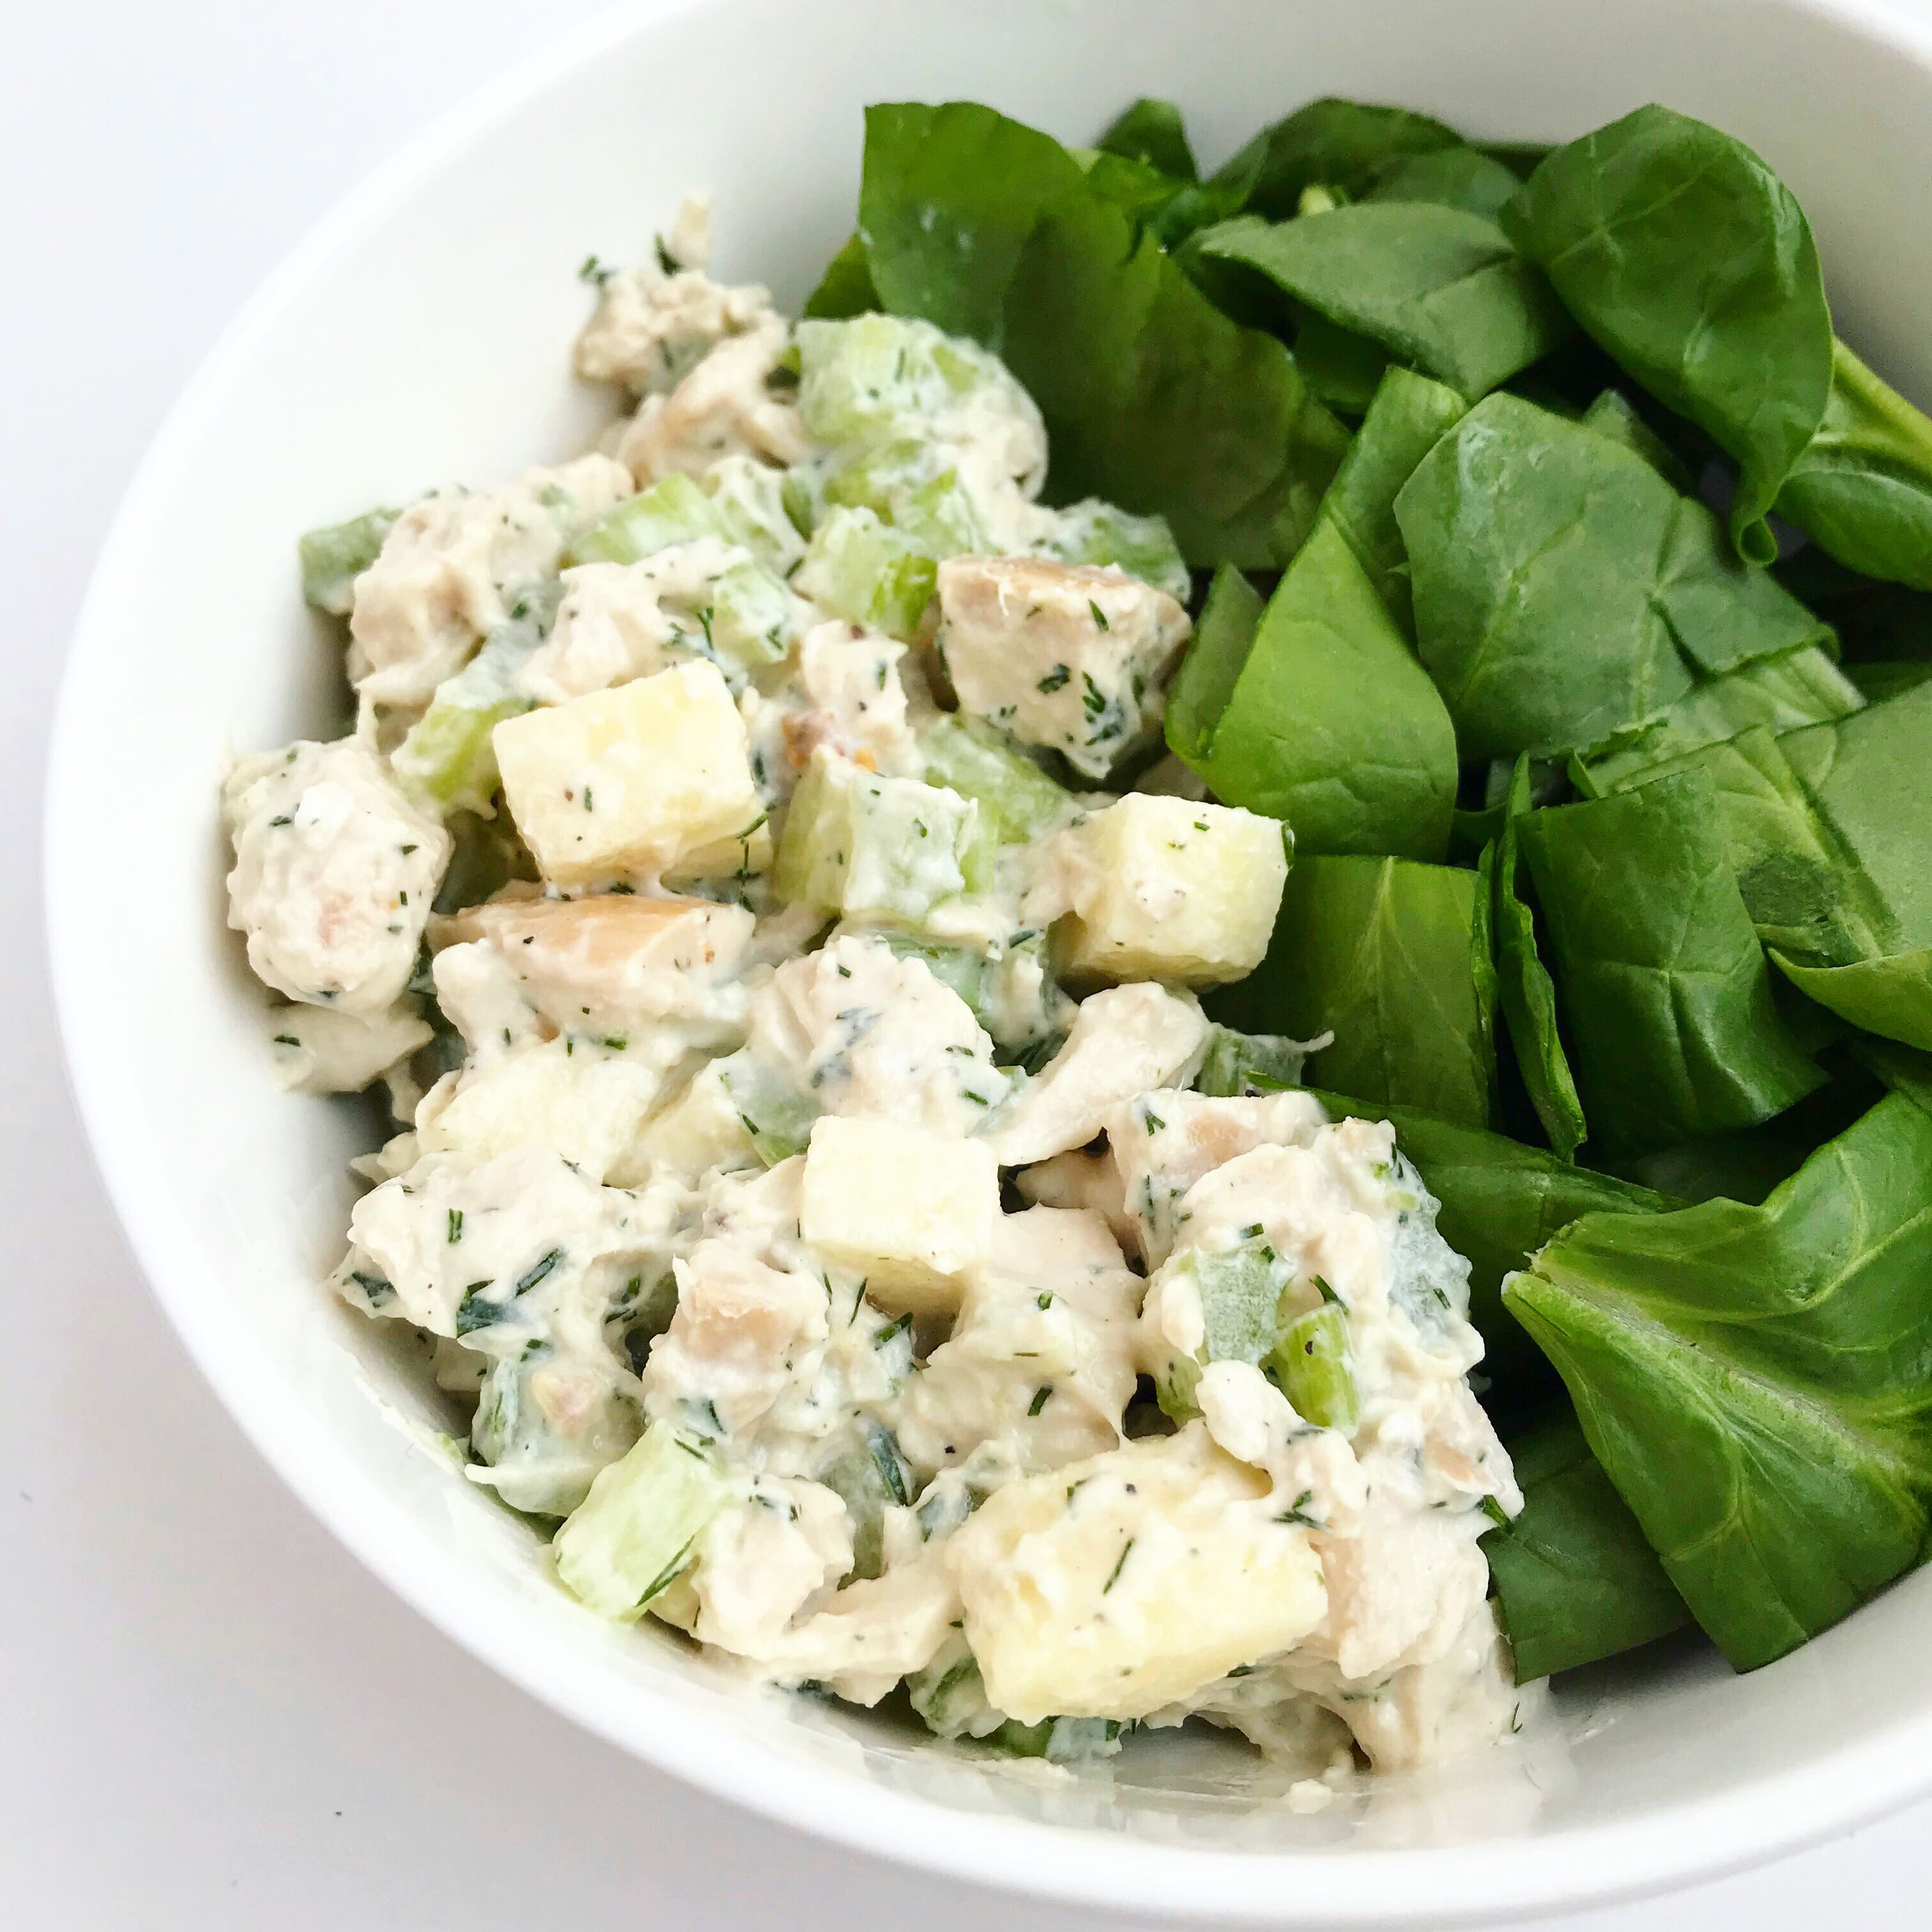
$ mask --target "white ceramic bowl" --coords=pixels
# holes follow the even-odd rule
[[[1486,1760],[1294,1814],[1235,1746],[1169,1738],[1092,1783],[1013,1774],[808,1700],[733,1687],[662,1632],[603,1627],[546,1582],[534,1540],[424,1444],[441,1418],[412,1373],[316,1284],[340,1253],[348,1156],[370,1130],[351,1106],[284,1096],[271,1081],[254,989],[223,926],[215,788],[227,753],[334,728],[341,700],[334,646],[298,603],[292,542],[299,530],[448,478],[488,480],[581,447],[605,406],[568,380],[566,351],[586,304],[574,270],[587,252],[634,258],[691,184],[716,192],[722,272],[768,280],[794,303],[850,223],[863,104],[880,98],[979,98],[1079,140],[1140,92],[1176,95],[1210,161],[1264,121],[1324,92],[1419,105],[1484,136],[1564,138],[1654,97],[1710,118],[1760,146],[1808,208],[1846,333],[1898,381],[1932,395],[1932,234],[1916,200],[1932,177],[1932,40],[1802,0],[719,0],[636,9],[600,25],[477,100],[352,199],[272,280],[195,380],[129,493],[85,608],[52,751],[47,864],[55,976],[75,1087],[108,1186],[154,1287],[211,1382],[287,1482],[380,1576],[476,1654],[585,1725],[667,1769],[796,1825],[889,1858],[1090,1904],[1298,1926],[1482,1923],[1661,1887],[1772,1856],[1859,1821],[1932,1785],[1932,1576],[1916,1576],[1784,1663],[1742,1679],[1688,1646],[1567,1689],[1546,1728]]]

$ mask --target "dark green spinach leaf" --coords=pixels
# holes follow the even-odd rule
[[[1789,1035],[1774,1005],[1770,974],[1718,826],[1714,789],[1703,774],[1689,771],[1610,797],[1538,812],[1516,822],[1548,933],[1570,1060],[1594,1139],[1611,1154],[1664,1147],[1694,1136],[1754,1125],[1780,1112],[1822,1083],[1824,1076]]]
[[[1310,312],[1301,321],[1292,339],[1296,364],[1311,393],[1328,407],[1346,415],[1360,417],[1370,407],[1378,387],[1392,364],[1388,352],[1367,337],[1342,327],[1318,313]],[[1229,260],[1204,255],[1198,259],[1220,268],[1225,274],[1246,275],[1248,272]]]
[[[1863,707],[1864,695],[1820,648],[1808,646],[1774,656],[1760,658],[1701,683],[1670,706],[1657,721],[1606,751],[1586,754],[1578,762],[1580,788],[1598,795],[1640,784],[1655,767],[1760,725],[1778,732],[1844,716]]]
[[[1520,257],[1496,223],[1456,208],[1421,202],[1364,202],[1270,226],[1245,218],[1197,236],[1195,244],[1205,255],[1244,264],[1267,277],[1290,297],[1470,397],[1479,397],[1547,354],[1570,333],[1571,323],[1538,269]]]
[[[1601,1660],[1659,1638],[1691,1622],[1691,1616],[1634,1516],[1595,1458],[1573,1413],[1548,1416],[1506,1442],[1526,1504],[1519,1516],[1481,1539],[1521,1683]]]
[[[1590,1215],[1560,1234],[1505,1290],[1504,1299],[1563,1375],[1586,1438],[1699,1622],[1740,1670],[1772,1661],[1838,1620],[1920,1558],[1925,1548],[1932,1477],[1932,1118],[1903,1095],[1892,1095],[1816,1154],[1760,1208],[1720,1200],[1655,1217]]]
[[[1332,1029],[1335,1043],[1310,1060],[1310,1083],[1350,1094],[1370,1106],[1394,1102],[1472,1126],[1487,1121],[1493,1072],[1476,963],[1475,874],[1470,871],[1393,858],[1325,855],[1298,860],[1290,874],[1268,957],[1248,979],[1210,998],[1211,1016],[1240,1030],[1311,1039]]]
[[[1628,372],[1666,406],[1700,425],[1740,464],[1741,477],[1731,513],[1732,538],[1747,560],[1765,564],[1777,554],[1765,517],[1823,417],[1831,383],[1832,328],[1815,244],[1802,208],[1775,173],[1748,146],[1703,122],[1652,104],[1555,151],[1540,164],[1503,220],[1521,253],[1543,266],[1572,316]]]
[[[1318,520],[1334,524],[1404,633],[1413,638],[1414,614],[1406,559],[1394,508],[1398,492],[1429,450],[1466,412],[1465,399],[1447,387],[1406,369],[1393,368],[1383,376],[1363,422],[1321,506]]]
[[[1404,156],[1394,161],[1360,198],[1372,202],[1424,202],[1454,208],[1494,220],[1521,187],[1520,178],[1502,161],[1474,147],[1457,146]]]
[[[1520,758],[1513,775],[1494,866],[1495,922],[1501,1005],[1532,1106],[1558,1156],[1570,1161],[1588,1134],[1586,1119],[1560,1036],[1555,986],[1540,957],[1533,913],[1521,893],[1519,827],[1522,817],[1532,809],[1528,758]]]
[[[1582,418],[1585,426],[1623,445],[1648,461],[1679,494],[1692,494],[1696,480],[1672,448],[1645,420],[1630,400],[1618,389],[1606,388],[1595,398]]]
[[[1778,512],[1800,526],[1835,560],[1864,575],[1932,590],[1932,422],[1881,380],[1840,341],[1834,341],[1830,394],[1817,432],[1792,469],[1777,500]]]
[[[1134,512],[1163,514],[1190,562],[1279,567],[1300,548],[1347,446],[1347,432],[1306,390],[1286,349],[1266,335],[1240,328],[1217,312],[1150,234],[1136,237],[1126,214],[1088,197],[1045,218],[1024,248],[1008,292],[1004,350],[1010,368],[1040,405],[1052,440],[1051,493],[1060,502],[1096,494]]]
[[[1448,700],[1466,759],[1582,749],[1660,717],[1702,677],[1828,637],[1827,627],[1768,574],[1738,566],[1709,510],[1672,489],[1648,462],[1606,436],[1506,393],[1481,402],[1435,445],[1398,496],[1395,510],[1410,562],[1419,652]]]
[[[1274,220],[1297,214],[1304,189],[1324,186],[1352,199],[1361,196],[1405,156],[1463,146],[1462,137],[1441,122],[1408,110],[1327,97],[1311,102],[1261,132],[1218,172],[1214,178],[1245,184],[1244,205]]]
[[[855,232],[834,256],[805,306],[803,314],[809,319],[843,320],[878,310],[880,305],[878,292],[873,285],[866,249],[860,236]]]
[[[922,317],[949,332],[970,336],[1002,353],[1011,284],[1022,251],[1050,208],[1090,198],[1082,170],[1054,138],[975,103],[957,102],[934,106],[916,104],[880,104],[868,107],[858,227],[873,284],[887,312]]]
[[[1172,100],[1142,96],[1115,118],[1094,145],[1101,151],[1145,164],[1179,182],[1193,182],[1199,172],[1179,108]]]
[[[1393,853],[1433,862],[1444,856],[1457,778],[1454,732],[1437,691],[1414,656],[1338,526],[1324,517],[1284,573],[1264,613],[1244,638],[1232,616],[1244,604],[1232,586],[1218,583],[1196,639],[1176,679],[1168,710],[1168,743],[1222,801],[1286,820],[1300,853]]]

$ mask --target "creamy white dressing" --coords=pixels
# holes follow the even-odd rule
[[[1521,1720],[1476,1538],[1521,1497],[1466,1374],[1480,1357],[1460,1262],[1385,1126],[1329,1119],[1307,1094],[1215,1100],[1190,1091],[1211,1031],[1192,988],[1240,976],[1260,956],[1282,890],[1280,830],[1155,770],[1126,806],[1082,792],[1156,728],[1189,620],[1169,590],[1076,558],[1118,512],[1039,506],[1048,452],[1038,410],[991,356],[921,325],[866,317],[863,368],[842,376],[837,333],[794,332],[760,287],[707,277],[708,209],[688,206],[658,266],[604,275],[576,366],[637,401],[614,448],[487,491],[438,493],[406,510],[356,586],[348,658],[371,729],[242,762],[226,785],[231,915],[259,976],[291,1001],[269,1016],[279,1076],[308,1093],[388,1083],[399,1130],[370,1156],[335,1287],[355,1306],[434,1337],[438,1385],[472,1409],[470,1474],[526,1512],[568,1516],[600,1475],[674,1437],[710,1472],[715,1507],[652,1580],[650,1607],[743,1673],[874,1704],[902,1681],[932,1728],[950,1737],[1050,1724],[1050,1754],[1112,1748],[1118,1726],[1205,1718],[1320,1774],[1359,1754],[1391,1769],[1472,1750]],[[876,498],[939,549],[925,618],[888,636],[788,588],[826,503]],[[463,820],[434,811],[434,747],[391,769],[392,721],[482,696],[502,779],[495,836],[523,875],[431,916]],[[1346,1358],[1353,1407],[1318,1425],[1263,1346],[1228,1354],[1216,1269],[1241,1266],[1274,1324],[1326,1310]],[[1066,788],[1025,836],[1001,834],[1001,790],[970,800],[928,771],[929,734],[956,705]],[[633,490],[676,472],[692,476],[743,542],[698,534],[631,562],[562,566],[568,547]],[[533,584],[556,614],[488,689],[458,674]],[[868,819],[826,812],[824,853],[784,852],[806,777],[822,796],[860,787]],[[738,585],[760,614],[748,651],[713,622]]]

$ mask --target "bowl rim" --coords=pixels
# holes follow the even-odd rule
[[[884,1788],[840,1767],[800,1766],[646,1684],[613,1700],[608,1675],[594,1658],[531,1645],[506,1606],[452,1587],[464,1566],[430,1549],[380,1486],[295,1428],[198,1288],[191,1229],[149,1172],[109,1032],[86,1023],[113,983],[112,951],[94,943],[84,803],[93,776],[86,745],[87,687],[112,666],[142,535],[253,352],[334,262],[418,183],[614,45],[714,4],[714,0],[621,0],[470,94],[373,170],[287,254],[218,338],[165,418],[116,508],[90,576],[63,670],[50,732],[42,854],[47,957],[68,1080],[92,1160],[142,1276],[202,1377],[276,1474],[350,1553],[419,1615],[481,1663],[572,1722],[658,1769],[756,1814],[853,1850],[985,1886],[1144,1916],[1306,1926],[1484,1925],[1642,1898],[1792,1854],[1898,1809],[1932,1790],[1932,1711],[1900,1717],[1807,1765],[1624,1823],[1568,1829],[1498,1846],[1484,1841],[1424,1849],[1338,1848],[1323,1851],[1208,1850],[981,1811]],[[1881,0],[1768,0],[1871,40],[1932,76],[1932,26],[1900,17]]]

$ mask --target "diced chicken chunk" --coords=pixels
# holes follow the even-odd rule
[[[558,1030],[628,1039],[653,1023],[673,1018],[716,1028],[724,1017],[719,990],[740,968],[756,922],[745,908],[692,898],[616,895],[572,900],[508,899],[473,907],[439,924],[436,940],[483,940],[502,962],[524,999]]]
[[[406,709],[427,706],[437,686],[460,669],[485,635],[506,620],[514,589],[552,574],[569,543],[632,492],[629,472],[610,458],[592,454],[556,468],[534,468],[514,482],[494,491],[448,491],[426,496],[404,512],[389,532],[374,563],[355,580],[349,673],[364,701]]]
[[[1238,1155],[1262,1145],[1306,1146],[1328,1122],[1326,1111],[1313,1096],[1299,1091],[1249,1097],[1211,1098],[1178,1090],[1157,1090],[1144,1093],[1115,1108],[1105,1119],[1111,1160],[1125,1209],[1137,1226],[1140,1250],[1150,1269],[1159,1267],[1173,1250],[1174,1206],[1196,1183]]]
[[[1165,681],[1191,634],[1185,609],[1170,596],[1120,571],[1021,557],[962,556],[940,563],[937,579],[940,616],[937,643],[963,710],[998,724],[1026,742],[1057,751],[1082,774],[1101,779],[1148,735],[1162,714]]]
[[[985,1262],[972,1270],[952,1333],[910,1381],[898,1411],[899,1444],[911,1461],[928,1474],[957,1466],[986,1443],[996,1444],[1003,1462],[1028,1471],[1049,1468],[1118,1446],[1120,1419],[1136,1388],[1133,1321],[1141,1286],[1097,1215],[1037,1207],[998,1220]]]
[[[963,1000],[917,958],[900,958],[882,942],[847,935],[778,968],[769,986],[752,996],[746,1052],[756,1060],[790,1076],[819,1112],[896,1120],[953,1138],[973,1135],[1008,1090],[1007,1078],[993,1065],[993,1045]]]
[[[1173,1084],[1191,1072],[1205,1045],[1209,1025],[1195,1000],[1150,982],[1108,988],[1082,1001],[1066,1041],[1039,1077],[1016,1096],[1005,1114],[984,1138],[1003,1166],[1027,1165],[1084,1144],[1101,1132],[1110,1113],[1124,1100],[1151,1089]]]
[[[236,858],[227,878],[230,926],[247,935],[248,962],[260,980],[293,1000],[368,1017],[391,1009],[406,988],[431,906],[453,847],[440,820],[407,799],[374,750],[358,738],[323,743],[306,742],[238,761],[225,783],[223,802]]]
[[[278,1010],[270,1016],[276,1078],[288,1090],[316,1094],[361,1091],[400,1061],[430,1042],[434,1034],[412,1003],[405,1000],[382,1012],[367,1016],[324,1007],[299,1005]]]
[[[697,268],[682,268],[668,274],[655,262],[611,274],[601,286],[597,308],[578,339],[574,354],[575,370],[586,380],[622,383],[638,396],[670,392],[718,345],[727,339],[779,321],[768,290],[760,285],[722,286]]]
[[[646,394],[618,445],[617,454],[640,488],[674,471],[699,475],[727,454],[742,454],[783,466],[806,457],[811,446],[795,407],[773,393],[770,380],[789,344],[790,333],[784,322],[774,318],[719,342],[667,395]]]
[[[584,564],[563,572],[564,594],[548,638],[523,668],[520,688],[539,703],[556,704],[699,658],[709,658],[734,676],[742,668],[727,661],[713,640],[721,581],[755,568],[749,551],[713,536],[670,545],[634,564]],[[778,623],[794,625],[809,609],[775,586]],[[773,644],[772,656],[782,655],[781,640]]]

